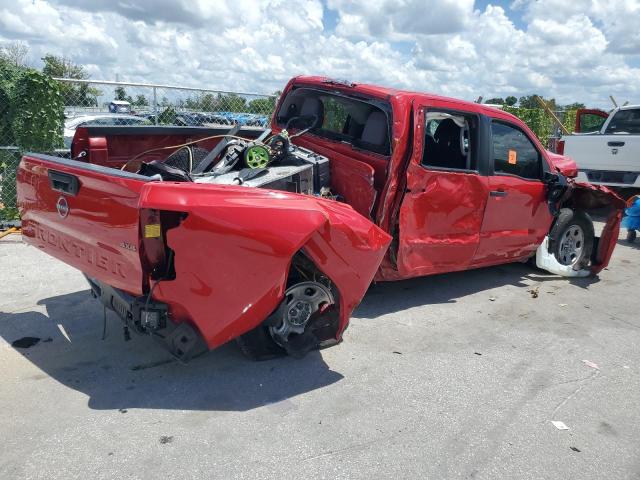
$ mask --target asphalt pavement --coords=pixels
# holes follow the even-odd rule
[[[103,307],[89,296],[87,284],[80,272],[22,243],[18,234],[0,239],[0,382],[0,479],[87,479],[230,478],[265,479],[339,478],[362,479],[640,479],[640,251],[621,239],[609,268],[594,278],[568,280],[516,264],[373,286],[358,309],[341,345],[297,359],[283,358],[256,363],[246,360],[232,342],[185,365],[174,362],[151,338],[134,336],[125,343],[121,326],[114,314],[107,315],[107,338],[103,341]],[[28,348],[13,347],[12,342],[31,336],[36,344]],[[569,429],[559,430],[551,421],[561,422]]]

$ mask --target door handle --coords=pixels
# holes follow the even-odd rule
[[[625,145],[625,142],[619,141],[611,141],[606,144],[610,147],[621,147]]]
[[[49,170],[48,174],[50,185],[53,190],[68,194],[74,196],[78,193],[79,187],[79,182],[77,177],[73,175],[53,170]]]
[[[509,193],[503,190],[497,190],[495,191],[490,191],[490,196],[493,197],[504,197]]]

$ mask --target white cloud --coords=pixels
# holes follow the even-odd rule
[[[410,89],[435,92],[468,99],[537,93],[555,97],[562,102],[581,101],[592,105],[609,106],[608,95],[640,103],[639,74],[640,30],[635,26],[640,15],[639,0],[515,0],[509,9],[489,5],[482,11],[470,0],[324,0],[225,0],[0,0],[0,43],[19,39],[29,44],[34,66],[45,53],[64,55],[84,65],[93,78],[114,79],[117,73],[122,80],[173,84],[229,90],[269,92],[282,88],[289,77],[299,74],[319,74]],[[331,13],[336,14],[336,28],[328,28]],[[517,24],[511,19],[521,17]]]

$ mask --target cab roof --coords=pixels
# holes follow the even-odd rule
[[[490,117],[508,119],[521,123],[517,117],[496,107],[434,94],[398,89],[370,84],[357,83],[320,76],[299,76],[291,79],[290,86],[314,86],[325,89],[334,89],[344,93],[354,93],[386,99],[393,96],[398,102],[409,103],[417,100],[427,104],[437,103],[441,106],[448,103],[448,107],[454,109],[463,109],[472,112],[485,114]]]

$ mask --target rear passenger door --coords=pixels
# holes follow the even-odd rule
[[[542,180],[544,173],[547,168],[542,151],[525,130],[516,124],[501,120],[492,119],[490,125],[490,153],[489,192],[480,234],[480,244],[473,261],[474,266],[495,264],[525,258],[534,252],[548,232],[552,219],[546,201],[546,187]]]
[[[485,128],[479,115],[468,111],[451,109],[451,104],[443,103],[429,106],[419,104],[414,113],[414,136],[413,155],[407,168],[406,191],[400,208],[398,257],[397,262],[399,273],[403,276],[414,276],[465,269],[469,266],[477,249],[484,210],[488,196],[487,177],[481,174],[481,132]]]

